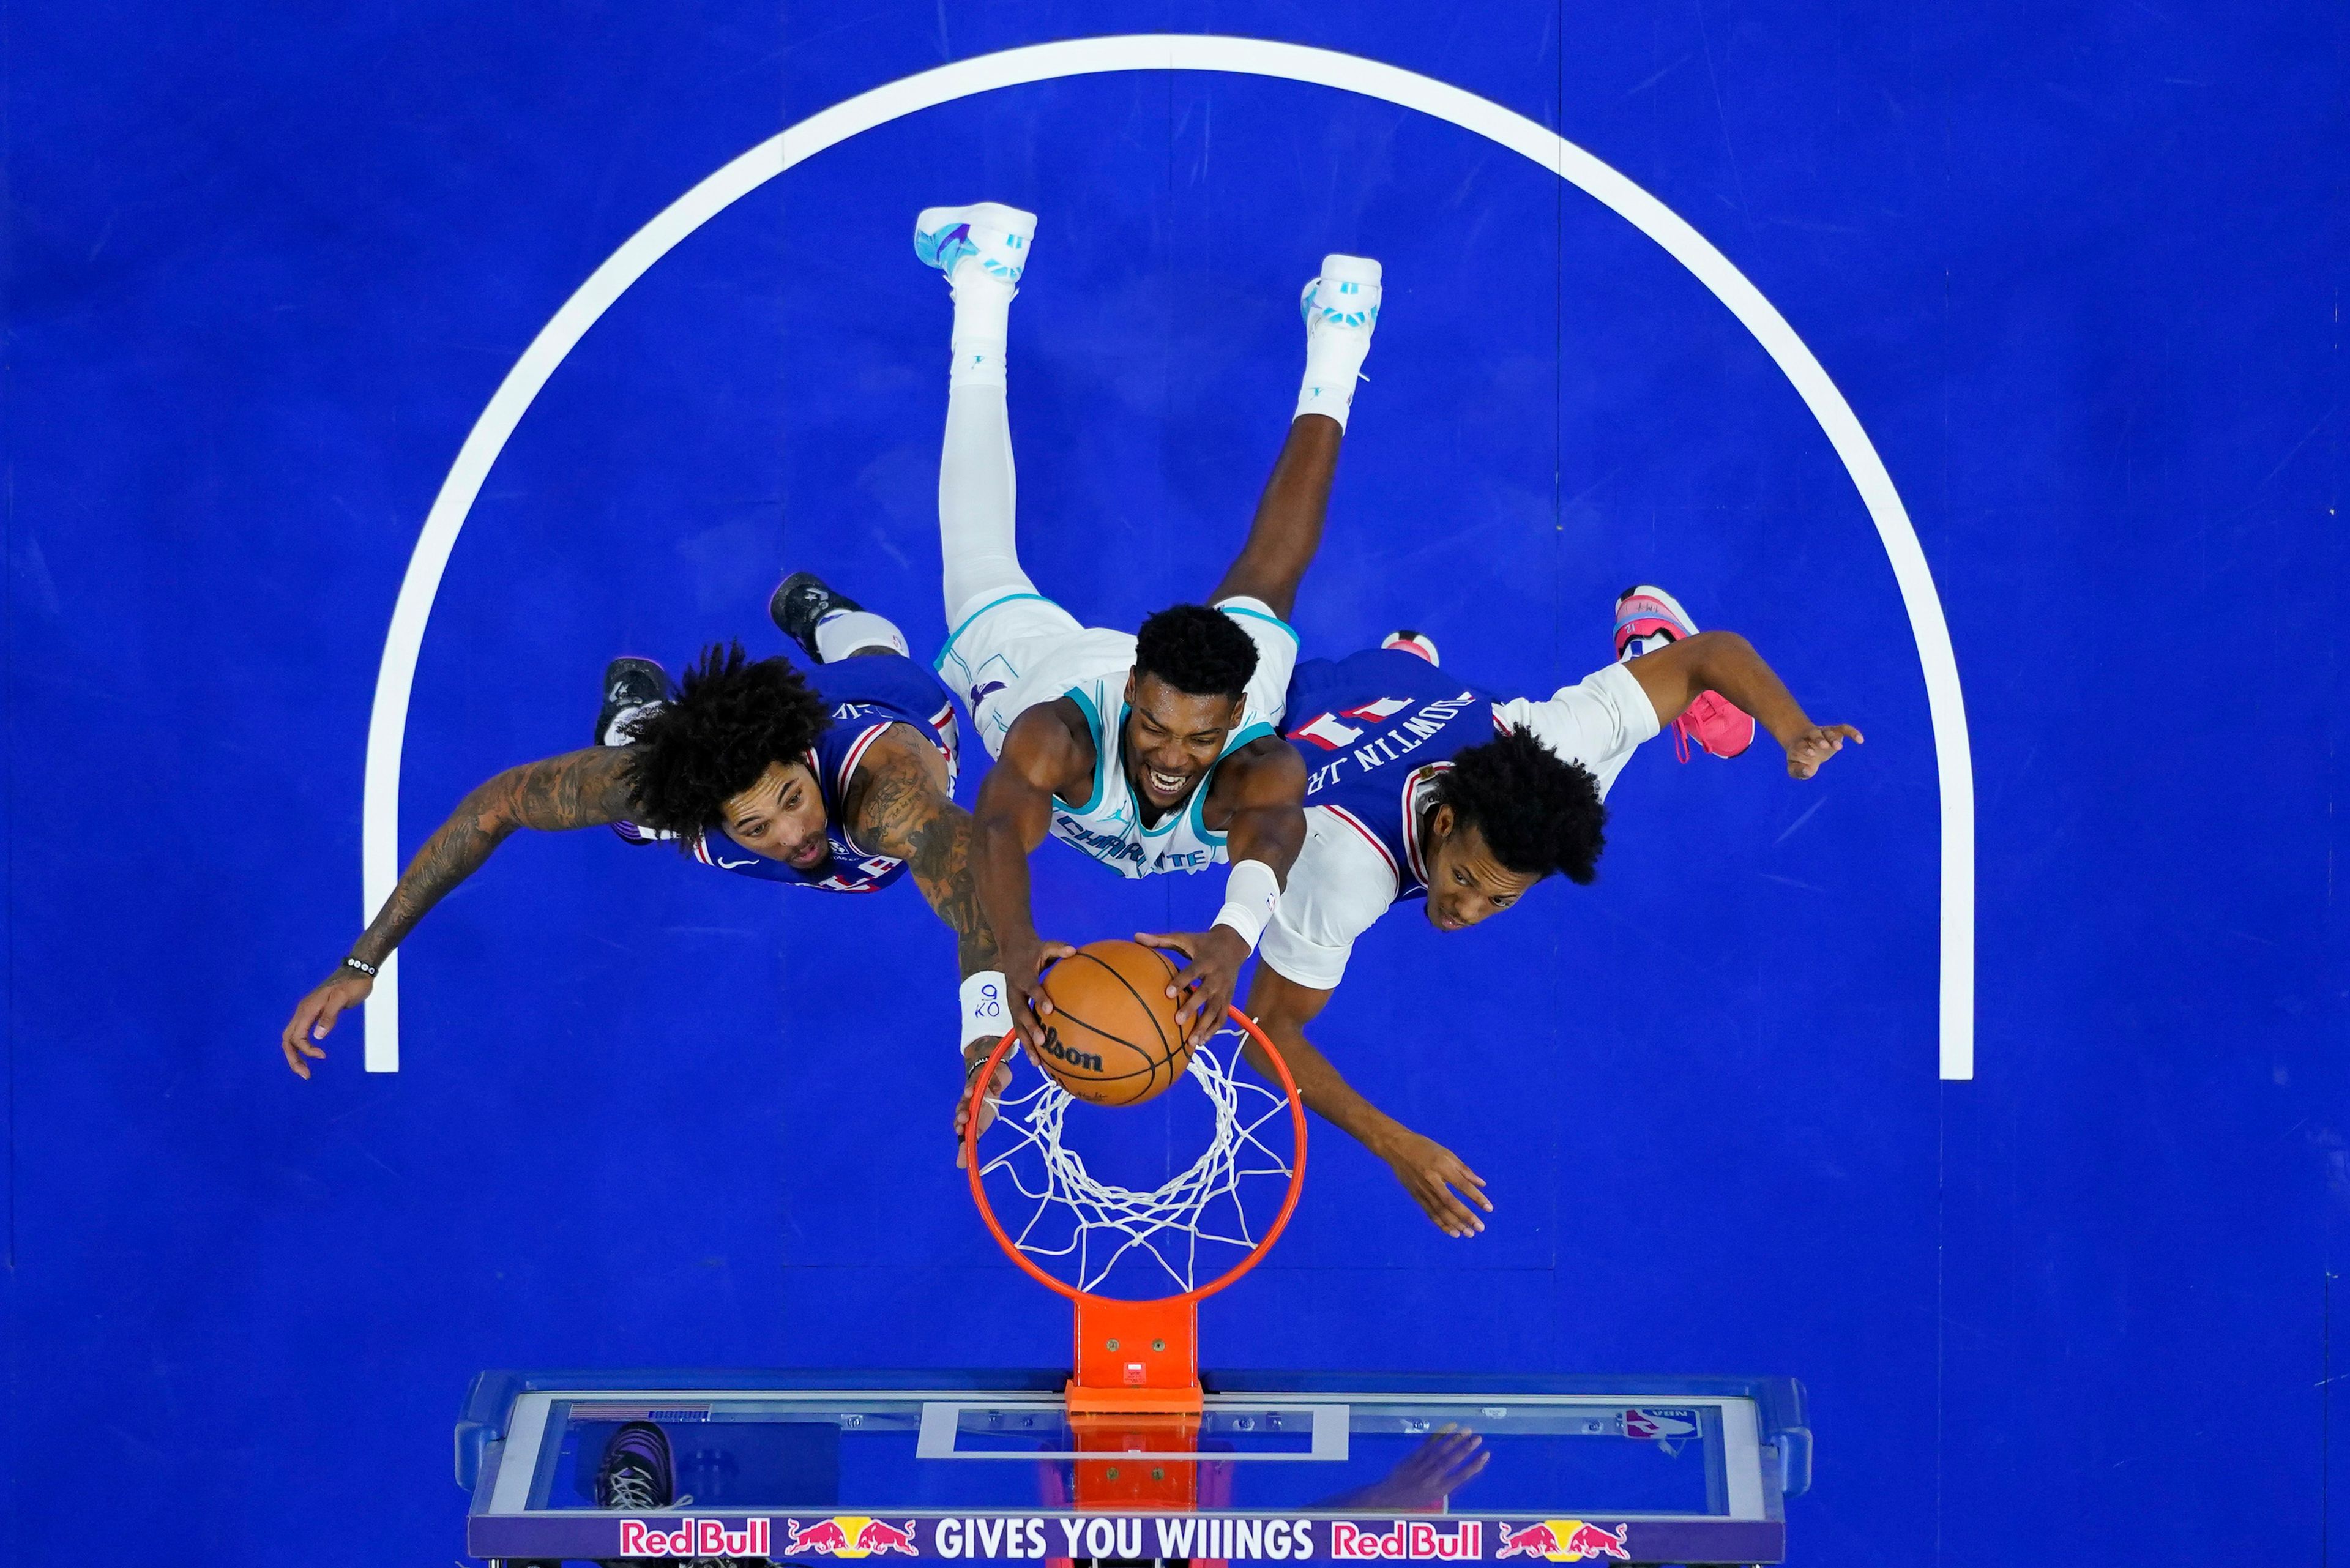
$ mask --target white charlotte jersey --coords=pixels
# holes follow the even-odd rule
[[[1128,670],[1123,668],[1069,689],[1065,694],[1077,702],[1092,735],[1096,756],[1092,793],[1085,802],[1074,805],[1055,798],[1050,833],[1129,878],[1168,872],[1195,872],[1228,860],[1226,836],[1205,826],[1201,813],[1216,772],[1212,766],[1182,805],[1167,813],[1154,827],[1144,827],[1121,755]],[[1223,756],[1253,741],[1275,734],[1278,711],[1269,720],[1250,708],[1228,741]]]
[[[1013,722],[1029,708],[1066,695],[1082,710],[1095,746],[1096,763],[1090,795],[1079,805],[1055,798],[1049,833],[1129,878],[1173,871],[1195,872],[1228,859],[1224,835],[1207,830],[1201,815],[1215,774],[1212,766],[1186,803],[1146,829],[1120,758],[1126,688],[1136,651],[1133,635],[1086,627],[1041,595],[1005,595],[971,613],[951,633],[936,663],[941,676],[963,695],[989,754],[997,755]],[[1297,651],[1295,633],[1259,600],[1238,597],[1215,606],[1248,633],[1258,650],[1258,665],[1247,686],[1243,716],[1221,755],[1276,732]]]

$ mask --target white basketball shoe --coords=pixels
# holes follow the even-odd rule
[[[1325,257],[1320,275],[1306,284],[1299,303],[1307,331],[1307,362],[1296,413],[1325,413],[1344,426],[1378,318],[1382,295],[1382,265],[1375,259],[1334,254]]]
[[[918,215],[913,243],[918,256],[925,265],[938,268],[952,279],[959,265],[969,257],[980,271],[1010,286],[1019,284],[1037,220],[1034,213],[997,202],[981,202],[963,206],[926,208]]]

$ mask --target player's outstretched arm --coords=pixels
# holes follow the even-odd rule
[[[349,958],[377,969],[436,902],[479,867],[505,838],[521,826],[551,831],[606,825],[627,818],[630,808],[625,778],[629,748],[594,747],[506,769],[473,789],[419,850],[374,920],[349,950]],[[305,1079],[310,1075],[306,1059],[325,1056],[315,1042],[329,1033],[341,1011],[363,1002],[372,990],[372,977],[345,964],[299,1002],[280,1039],[289,1066]]]
[[[1334,992],[1295,983],[1267,963],[1259,963],[1250,994],[1248,1010],[1282,1054],[1307,1106],[1389,1164],[1401,1183],[1438,1227],[1457,1239],[1476,1235],[1485,1228],[1478,1210],[1492,1211],[1481,1179],[1450,1150],[1388,1116],[1356,1090],[1305,1036],[1303,1030],[1322,1010]],[[1260,1046],[1251,1038],[1244,1040],[1245,1054],[1263,1076],[1275,1076]]]
[[[1006,982],[1014,996],[1013,1022],[1029,1044],[1041,1047],[1050,1005],[1039,976],[1046,963],[1076,950],[1066,943],[1042,941],[1033,925],[1027,857],[1048,834],[1055,794],[1090,778],[1094,759],[1061,710],[1066,698],[1028,709],[1010,727],[996,763],[983,782],[973,818],[974,881],[983,916],[994,936]]]
[[[1712,690],[1753,717],[1783,746],[1791,777],[1808,779],[1849,740],[1865,744],[1861,732],[1850,724],[1814,725],[1779,678],[1745,639],[1731,631],[1703,631],[1660,650],[1630,660],[1627,667],[1646,692],[1662,724],[1669,724],[1702,692]]]
[[[959,971],[966,976],[998,968],[997,947],[982,913],[972,875],[972,818],[948,794],[944,764],[938,753],[903,726],[894,726],[873,743],[858,768],[852,799],[847,803],[847,827],[854,843],[872,853],[904,859],[931,908],[957,938]]]
[[[963,1092],[958,1095],[955,1125],[958,1166],[962,1162],[962,1131],[970,1082],[1011,1023],[998,951],[979,904],[972,870],[973,819],[949,794],[945,765],[935,749],[905,728],[892,728],[875,742],[860,764],[847,808],[850,837],[860,846],[905,860],[931,908],[957,938],[959,972],[963,978]],[[1000,1067],[982,1111],[982,1132],[992,1118],[993,1105],[1011,1077],[1009,1064]]]
[[[1227,902],[1208,931],[1196,933],[1137,933],[1137,940],[1150,946],[1179,950],[1191,961],[1172,978],[1168,995],[1185,998],[1176,1019],[1195,1048],[1211,1037],[1224,1020],[1241,972],[1270,918],[1306,836],[1302,805],[1306,779],[1305,766],[1293,746],[1265,736],[1235,752],[1219,765],[1207,806],[1210,816],[1229,810],[1225,831],[1232,870]]]
[[[1262,495],[1245,544],[1210,598],[1212,605],[1239,596],[1259,599],[1285,619],[1293,613],[1297,589],[1318,549],[1344,431],[1336,420],[1317,413],[1295,418]]]

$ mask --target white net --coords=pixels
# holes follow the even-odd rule
[[[1058,1262],[1051,1271],[1087,1293],[1099,1290],[1124,1265],[1118,1282],[1138,1295],[1171,1286],[1168,1293],[1187,1293],[1231,1267],[1257,1245],[1293,1173],[1287,1158],[1258,1135],[1288,1107],[1286,1096],[1233,1071],[1240,1062],[1242,1036],[1227,1028],[1194,1051],[1186,1074],[1206,1100],[1213,1129],[1199,1157],[1155,1188],[1144,1189],[1098,1179],[1064,1138],[1072,1096],[1053,1079],[1031,1067],[1021,1069],[983,1142],[1004,1145],[983,1158],[982,1178],[998,1177],[989,1194],[1006,1235],[1029,1257]],[[1284,1184],[1251,1189],[1263,1220],[1252,1219],[1241,1185],[1255,1178]],[[1169,1095],[1189,1093],[1179,1084]]]

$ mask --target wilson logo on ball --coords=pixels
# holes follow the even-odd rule
[[[1061,1041],[1056,1028],[1047,1027],[1044,1048],[1048,1054],[1071,1066],[1098,1073],[1103,1067],[1102,1058],[1098,1054],[1066,1048]]]

